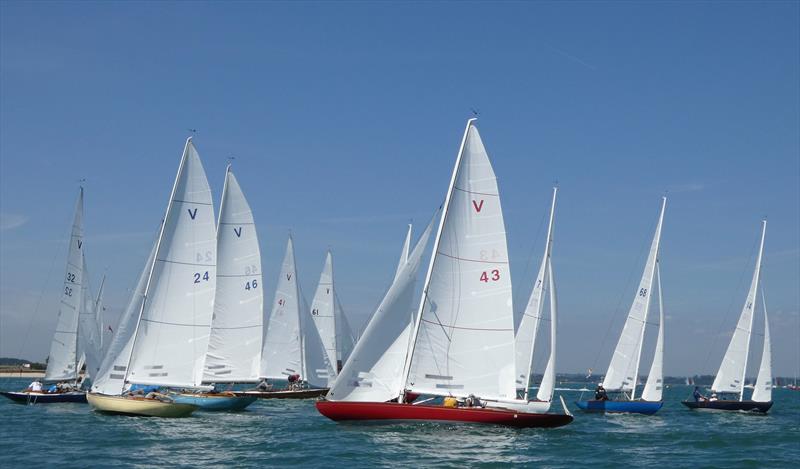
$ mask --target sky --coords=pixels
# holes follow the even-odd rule
[[[300,281],[310,301],[328,248],[333,249],[336,290],[353,326],[362,327],[391,280],[409,220],[420,230],[444,198],[465,122],[477,110],[478,126],[497,174],[506,221],[516,311],[524,307],[544,248],[543,231],[553,183],[560,186],[554,233],[553,262],[559,298],[558,372],[605,371],[635,291],[656,222],[661,194],[668,193],[660,259],[666,316],[665,375],[715,374],[747,294],[762,217],[769,217],[762,275],[771,326],[774,375],[797,376],[800,372],[800,12],[799,2],[224,2],[1,2],[0,7],[0,355],[44,361],[56,323],[59,286],[66,259],[66,242],[80,179],[86,179],[85,246],[93,286],[107,275],[105,300],[112,323],[124,306],[150,248],[169,195],[185,139],[196,129],[194,140],[218,201],[228,158],[255,214],[262,249],[266,305],[270,304],[289,229],[294,235]],[[656,328],[649,327],[641,369],[647,372]],[[758,333],[753,340],[750,376],[756,372],[761,351]],[[547,357],[539,352],[534,362],[542,369]]]

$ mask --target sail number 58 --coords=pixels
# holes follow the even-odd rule
[[[490,281],[498,281],[500,278],[500,274],[499,270],[495,269],[489,272],[485,271],[481,273],[480,280],[482,282],[487,283]]]

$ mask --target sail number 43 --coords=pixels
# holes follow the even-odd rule
[[[485,271],[481,273],[480,280],[482,282],[487,283],[490,281],[498,281],[500,278],[500,274],[499,270],[495,269],[490,271]]]

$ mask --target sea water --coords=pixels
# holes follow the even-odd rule
[[[775,403],[768,415],[721,412],[691,411],[679,404],[694,388],[674,385],[666,390],[664,407],[654,416],[581,414],[572,402],[580,396],[580,392],[561,392],[576,417],[574,423],[558,429],[516,429],[494,426],[436,423],[407,423],[387,424],[335,423],[317,413],[313,400],[259,400],[241,413],[198,412],[186,419],[168,419],[106,415],[94,412],[85,404],[41,404],[24,406],[0,397],[0,468],[66,467],[267,467],[276,466],[356,468],[365,467],[493,467],[512,464],[522,467],[651,467],[664,464],[674,467],[797,467],[800,460],[800,392],[781,389],[773,391]],[[0,390],[19,390],[29,384],[26,380],[0,379]],[[559,402],[552,411],[562,412]]]

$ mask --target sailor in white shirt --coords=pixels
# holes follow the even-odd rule
[[[42,390],[42,384],[39,380],[35,380],[29,385],[28,390],[32,392],[41,392]]]

